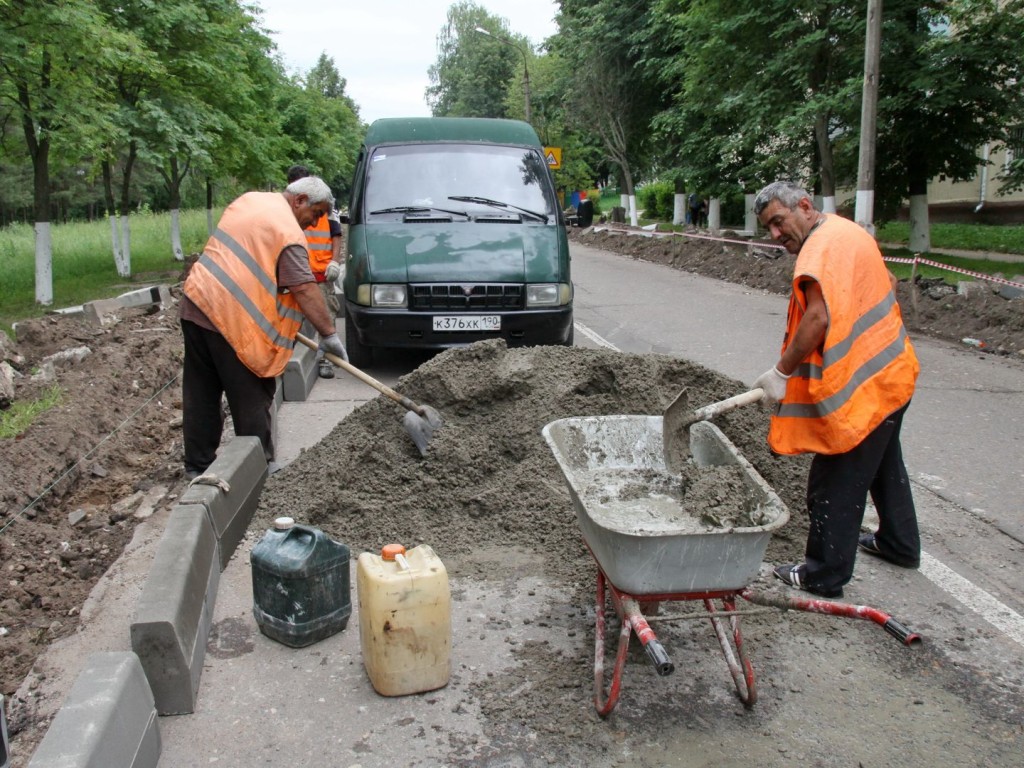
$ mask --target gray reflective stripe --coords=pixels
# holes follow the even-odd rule
[[[798,365],[793,374],[797,378],[811,379],[820,380],[822,377],[822,367],[816,364],[810,363],[802,363]]]
[[[859,368],[843,389],[821,402],[806,404],[781,403],[777,416],[785,418],[819,418],[829,415],[846,404],[859,386],[882,370],[901,355],[905,349],[906,331],[902,325],[898,338]]]
[[[847,337],[824,352],[823,357],[823,368],[826,368],[845,357],[849,352],[855,342],[864,332],[889,315],[896,300],[894,294],[890,291],[885,298],[856,321]]]
[[[317,243],[315,244],[307,243],[306,248],[313,251],[329,251],[333,248],[331,244],[323,244]]]
[[[281,336],[276,328],[268,320],[245,292],[205,251],[201,256],[198,263],[205,267],[229,293],[238,303],[273,344],[288,349],[292,349],[294,345],[294,340]],[[276,297],[276,288],[274,294],[279,314],[301,322],[301,313],[297,313],[284,306]]]
[[[243,264],[258,281],[265,290],[272,295],[276,295],[278,286],[275,281],[266,274],[252,255],[227,233],[218,228],[214,233],[214,237],[225,245]]]

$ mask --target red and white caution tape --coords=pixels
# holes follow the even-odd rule
[[[1003,278],[956,267],[946,264],[919,257],[910,258],[888,257],[883,257],[885,261],[893,263],[912,264],[921,264],[960,274],[968,275],[977,279],[1009,286],[1024,290],[1024,284]]]

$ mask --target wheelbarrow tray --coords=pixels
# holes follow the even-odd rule
[[[636,596],[743,589],[757,576],[772,532],[788,522],[788,510],[779,497],[717,427],[706,421],[690,426],[691,460],[699,467],[738,465],[751,504],[755,505],[760,526],[719,528],[696,525],[696,518],[683,508],[680,500],[657,490],[671,481],[664,463],[661,416],[617,415],[613,416],[568,418],[549,423],[541,430],[566,480],[583,538],[609,581],[619,590]],[[626,497],[617,491],[630,479],[642,489]]]

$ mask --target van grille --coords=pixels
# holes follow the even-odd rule
[[[476,311],[481,310],[511,310],[524,308],[524,286],[520,284],[460,284],[440,283],[436,284],[419,284],[411,285],[410,308],[416,310]]]

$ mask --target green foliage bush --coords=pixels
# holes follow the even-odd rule
[[[644,211],[644,218],[671,222],[673,215],[674,184],[666,181],[656,181],[646,185],[637,192],[637,206]]]

